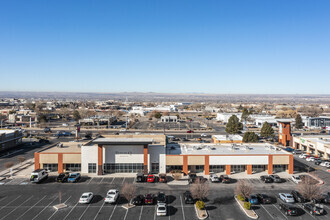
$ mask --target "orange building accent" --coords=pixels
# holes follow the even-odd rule
[[[247,174],[250,175],[252,174],[252,165],[247,165]]]
[[[268,158],[268,174],[273,174],[273,155],[269,155]]]
[[[279,130],[279,143],[285,146],[289,146],[291,141],[291,127],[290,122],[279,122],[280,129]]]
[[[63,153],[59,153],[58,156],[58,173],[62,173],[63,171]]]
[[[101,175],[103,175],[103,167],[102,169],[103,163],[103,147],[102,145],[98,145],[98,173],[96,174]]]
[[[207,156],[209,155],[205,156],[205,162],[204,169],[205,175],[209,175],[209,156]]]
[[[288,172],[289,174],[293,174],[294,168],[294,160],[293,155],[290,155],[289,158]]]
[[[35,152],[34,155],[35,161],[34,165],[36,166],[34,168],[35,170],[40,169],[40,160],[39,153]]]
[[[231,173],[231,165],[226,165],[225,169],[226,173],[226,175],[230,175]]]
[[[188,173],[188,156],[187,155],[183,155],[183,172],[186,176]]]
[[[148,145],[144,145],[144,174],[147,175],[148,173]]]

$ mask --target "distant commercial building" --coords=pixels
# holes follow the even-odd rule
[[[97,125],[110,125],[117,120],[116,117],[117,116],[93,116],[95,117],[91,117],[82,119],[79,120],[79,124],[84,125],[88,125],[92,126]]]
[[[161,122],[177,122],[177,116],[162,116],[161,118]]]
[[[330,135],[308,135],[304,136],[294,136],[293,139],[293,146],[295,149],[299,149],[306,152],[311,155],[314,155],[326,160],[330,159]]]
[[[0,151],[7,150],[16,146],[22,143],[22,139],[23,135],[21,131],[19,130],[0,130]]]
[[[212,143],[242,143],[243,141],[243,140],[242,136],[238,135],[212,135]]]
[[[233,115],[236,115],[240,120],[241,118],[242,113],[217,113],[217,115],[216,120],[221,121],[225,123],[228,123],[229,118]]]
[[[322,116],[318,116],[320,117],[306,117],[303,121],[305,125],[306,126],[310,128],[330,128],[330,117]]]

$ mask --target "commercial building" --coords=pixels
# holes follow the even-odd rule
[[[6,150],[14,147],[22,143],[22,138],[23,136],[22,131],[18,130],[0,130],[0,151]]]
[[[280,119],[282,120],[277,120],[278,124],[279,122],[279,132],[278,130],[279,138],[279,143],[285,146],[289,146],[292,144],[290,144],[292,139],[291,128],[291,124],[292,120],[290,119]]]
[[[294,136],[293,139],[293,146],[295,149],[299,149],[308,153],[308,154],[317,156],[323,159],[330,159],[330,135],[311,135],[307,136]]]
[[[177,116],[161,116],[161,122],[177,122]]]
[[[212,143],[242,143],[243,141],[243,140],[242,136],[238,135],[212,135]]]
[[[303,123],[304,121],[304,125],[310,128],[330,128],[330,117],[322,116],[318,117],[308,117],[304,118]]]

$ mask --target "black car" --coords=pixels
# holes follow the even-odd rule
[[[51,133],[51,129],[47,127],[45,128],[44,129],[44,133]]]
[[[165,193],[161,192],[159,192],[156,199],[157,200],[157,204],[162,203],[166,203],[166,197]]]
[[[268,195],[264,194],[256,194],[256,195],[258,199],[260,204],[271,204],[272,202],[271,196],[270,198]]]
[[[136,182],[145,182],[145,177],[143,173],[138,173],[136,177]]]
[[[298,215],[298,208],[295,207],[295,206],[288,204],[284,203],[280,203],[279,206],[280,210],[282,210],[285,214],[286,215],[288,216],[289,215],[291,216]]]
[[[320,165],[323,161],[319,158],[315,158],[314,161],[315,165]]]
[[[67,182],[69,175],[69,173],[67,172],[63,173],[60,173],[56,179],[57,182],[63,182],[61,183],[66,182]]]
[[[329,193],[323,194],[319,197],[321,198],[315,199],[313,199],[312,202],[315,203],[330,203],[330,193],[328,192]]]
[[[271,177],[267,176],[260,176],[261,181],[265,182],[266,183],[272,183],[273,181],[273,179]]]
[[[275,183],[281,183],[282,181],[282,179],[277,175],[271,175],[269,176],[273,181]]]
[[[143,205],[144,203],[144,196],[142,195],[138,195],[132,199],[131,203],[134,205]]]
[[[291,193],[295,200],[296,201],[300,203],[302,203],[306,202],[306,199],[297,191],[293,190]]]
[[[304,205],[303,203],[303,208],[312,215],[322,215],[324,212],[324,210],[322,206],[323,205],[311,203],[305,203]]]
[[[231,181],[230,177],[229,177],[226,175],[221,175],[220,178],[222,183],[227,183],[225,184],[231,183]]]
[[[183,193],[183,197],[185,202],[185,204],[194,204],[194,200],[190,192],[191,191],[185,191],[187,192]]]

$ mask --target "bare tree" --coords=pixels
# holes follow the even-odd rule
[[[21,163],[25,161],[25,157],[21,156],[19,156],[18,159],[19,163]]]
[[[240,195],[244,197],[244,198],[248,198],[251,194],[253,192],[253,188],[251,184],[244,180],[239,180],[237,185],[235,189],[235,193],[236,195]]]
[[[209,185],[205,182],[200,181],[200,179],[196,179],[194,183],[190,186],[190,191],[194,199],[202,200],[208,196],[209,194]]]
[[[15,164],[12,162],[8,162],[4,164],[5,168],[9,169],[10,168]]]
[[[122,190],[122,195],[123,195],[126,200],[127,198],[128,204],[129,207],[131,201],[134,197],[135,196],[136,188],[133,184],[125,183],[123,186],[121,192]]]
[[[311,177],[308,176],[307,178],[302,178],[302,180],[297,186],[297,191],[305,198],[311,201],[319,199],[322,197],[323,189],[322,191],[321,185],[320,185],[314,181]]]

